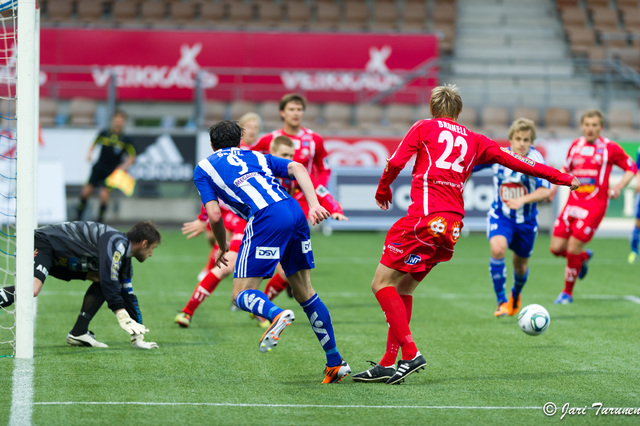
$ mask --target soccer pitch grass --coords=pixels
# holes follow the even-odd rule
[[[544,404],[553,401],[559,412],[550,419],[559,420],[564,403],[579,409],[600,402],[605,407],[640,407],[638,382],[639,366],[640,265],[627,265],[628,243],[625,239],[596,239],[589,245],[595,252],[587,277],[576,284],[574,305],[554,306],[553,301],[563,287],[564,259],[556,259],[548,253],[549,236],[539,236],[530,265],[530,278],[523,292],[523,306],[534,302],[545,306],[552,316],[549,330],[535,338],[520,331],[515,317],[494,319],[495,299],[488,272],[489,246],[483,234],[460,238],[453,260],[435,268],[416,291],[411,325],[415,341],[427,360],[427,368],[398,386],[356,383],[347,377],[340,385],[321,385],[325,357],[301,307],[283,293],[275,300],[281,307],[293,309],[297,319],[283,334],[280,344],[270,354],[259,353],[258,341],[263,331],[247,313],[229,311],[231,279],[224,280],[213,295],[200,306],[189,329],[180,329],[172,320],[190,297],[208,250],[205,239],[187,240],[176,230],[164,230],[162,244],[145,264],[134,263],[134,286],[149,333],[146,339],[157,342],[161,348],[152,351],[134,350],[106,304],[90,325],[99,340],[109,344],[109,349],[68,347],[64,341],[79,311],[86,284],[48,279],[38,300],[32,398],[15,401],[16,382],[11,373],[17,360],[2,358],[6,371],[2,376],[3,424],[9,421],[9,408],[30,411],[33,424],[388,424],[537,424],[550,418],[541,411]],[[369,367],[367,360],[379,361],[384,351],[387,325],[369,286],[380,255],[385,234],[346,232],[327,237],[315,232],[312,238],[316,264],[311,281],[331,312],[339,351],[356,373]],[[638,415],[604,415],[591,408],[585,414],[567,415],[564,419],[581,423],[638,423]]]

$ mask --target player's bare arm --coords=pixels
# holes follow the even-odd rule
[[[187,240],[198,236],[206,231],[206,223],[196,218],[196,220],[189,222],[183,223],[181,230],[183,235],[187,235]]]
[[[217,267],[221,265],[227,266],[229,263],[228,259],[225,257],[225,253],[229,250],[229,244],[227,241],[226,232],[222,218],[222,214],[218,202],[213,199],[205,204],[205,208],[208,215],[212,231],[219,244],[220,250],[216,262]]]
[[[321,206],[317,198],[314,186],[305,167],[301,164],[293,161],[288,164],[287,173],[295,178],[306,199],[309,206],[309,218],[313,226],[330,217],[331,216],[325,208]]]
[[[634,178],[636,174],[631,171],[625,171],[625,172],[621,180],[615,185],[609,189],[608,197],[615,200],[619,197],[621,192],[630,182]]]
[[[534,191],[524,196],[512,199],[504,200],[505,204],[511,209],[515,210],[519,209],[522,205],[540,202],[548,199],[551,193],[551,189],[543,187],[539,187]]]

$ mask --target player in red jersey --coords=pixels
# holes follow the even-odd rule
[[[283,128],[272,132],[262,137],[251,149],[267,153],[270,148],[271,141],[276,137],[282,135],[288,136],[295,143],[295,151],[293,160],[304,165],[315,183],[327,186],[331,172],[327,158],[327,154],[322,137],[316,133],[302,126],[302,121],[306,105],[306,99],[298,94],[293,93],[284,95],[279,104],[280,114],[283,124]]]
[[[426,361],[415,345],[409,326],[412,309],[412,292],[437,263],[447,261],[451,258],[463,225],[464,208],[463,193],[464,185],[476,164],[499,163],[513,170],[545,179],[551,182],[578,188],[580,183],[576,178],[513,152],[499,147],[497,143],[483,135],[472,132],[456,122],[462,108],[462,100],[455,85],[434,87],[431,94],[430,109],[433,119],[420,120],[413,125],[389,160],[375,195],[376,202],[382,210],[387,210],[392,200],[390,185],[414,154],[416,158],[412,174],[411,201],[407,216],[397,221],[387,233],[382,256],[371,286],[389,325],[386,351],[381,361],[368,370],[354,375],[354,381],[400,384],[409,374],[424,368]],[[400,348],[403,357],[393,369]]]
[[[593,254],[591,250],[583,248],[592,238],[606,212],[610,199],[617,199],[624,188],[631,180],[637,171],[635,163],[617,143],[600,136],[604,121],[602,113],[597,110],[588,110],[581,116],[581,125],[584,136],[573,141],[562,169],[577,176],[581,184],[579,189],[571,193],[565,206],[555,221],[550,248],[551,254],[568,258],[565,273],[565,288],[553,303],[560,304],[568,304],[573,302],[572,291],[577,278],[584,278],[588,269],[588,263]],[[609,188],[609,177],[614,164],[624,170],[623,178],[613,187]],[[555,195],[557,188],[553,188],[551,198]]]

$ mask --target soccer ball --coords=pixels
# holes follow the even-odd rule
[[[543,306],[536,304],[531,304],[522,309],[518,317],[518,326],[527,334],[535,336],[542,334],[548,329],[550,322],[550,317],[547,311]]]

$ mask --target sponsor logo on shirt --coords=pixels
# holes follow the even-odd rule
[[[580,150],[580,154],[584,156],[593,156],[595,152],[595,147],[593,146],[585,146]]]
[[[248,173],[234,180],[234,184],[237,186],[239,186],[246,181],[252,177],[258,176],[260,174],[257,172],[250,172],[252,173]]]
[[[279,247],[257,247],[256,252],[256,259],[278,259],[280,258]]]
[[[307,240],[302,242],[302,251],[304,254],[308,253],[312,251],[311,241],[309,240]]]
[[[512,151],[505,147],[504,147],[500,149],[513,157],[531,166],[535,166],[535,161],[529,158],[523,156],[517,153]]]
[[[408,254],[404,259],[405,264],[411,265],[415,265],[421,261],[421,257],[418,255],[412,254]]]
[[[519,198],[525,195],[527,195],[528,191],[524,185],[517,183],[509,182],[501,185],[499,189],[500,198],[503,201]]]
[[[403,254],[404,252],[404,250],[398,248],[390,244],[386,246],[388,248],[390,252],[398,254]]]
[[[120,267],[121,253],[117,251],[113,254],[112,260],[111,271],[111,279],[114,280],[118,280],[118,271]]]

